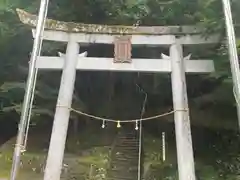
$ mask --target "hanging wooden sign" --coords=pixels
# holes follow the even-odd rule
[[[132,47],[131,40],[131,36],[115,36],[114,43],[114,63],[131,63],[131,58],[132,54],[131,53]]]

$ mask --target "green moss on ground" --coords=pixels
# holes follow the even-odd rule
[[[96,133],[92,136],[86,133],[80,133],[79,136],[72,136],[68,137],[64,159],[63,165],[62,178],[60,178],[64,180],[69,179],[85,179],[100,180],[105,178],[106,174],[106,170],[109,165],[109,158],[111,147],[111,139],[105,139],[103,134],[99,134],[96,137]],[[38,135],[32,134],[29,139],[28,149],[22,156],[21,161],[21,165],[18,177],[18,180],[27,180],[25,179],[39,180],[43,178],[44,169],[47,155],[46,139],[50,138],[42,136],[40,139]],[[0,147],[0,178],[8,178],[11,169],[12,161],[13,147],[14,149],[15,139],[12,139]]]
[[[62,174],[62,180],[69,180],[73,179],[86,180],[104,180],[106,176],[106,172],[110,162],[111,144],[114,140],[115,135],[106,134],[99,132],[84,132],[76,136],[69,136],[67,142]],[[226,140],[227,144],[220,140],[220,144],[225,144],[215,149],[211,147],[204,146],[201,150],[202,154],[196,153],[195,161],[197,178],[200,180],[228,180],[237,179],[236,172],[239,172],[239,163],[236,154],[240,154],[235,146],[229,144],[230,141]],[[161,138],[150,135],[145,132],[143,141],[144,153],[143,176],[145,180],[177,180],[177,160],[176,155],[175,140],[168,137],[166,140],[166,161],[162,162],[162,149]],[[35,180],[39,180],[43,178],[43,172],[46,160],[48,144],[45,144],[49,138],[41,136],[33,135],[29,140],[28,148],[22,157],[22,161],[18,180],[24,180],[28,179]],[[0,178],[8,178],[12,163],[12,155],[15,139],[12,139],[0,148]],[[230,151],[227,150],[216,155],[216,152],[224,150],[229,146]],[[236,149],[235,155],[231,150]],[[237,143],[237,139],[233,141]]]
[[[162,162],[162,148],[161,139],[150,135],[145,133],[143,145],[144,147],[144,165],[143,178],[146,180],[178,180],[177,173],[177,160],[175,144],[174,140],[166,140],[166,161]],[[199,153],[195,152],[195,163],[196,175],[199,180],[227,180],[238,179],[237,175],[236,175],[239,170],[237,170],[237,166],[232,164],[227,157],[227,151],[220,154],[217,161],[217,156],[212,156],[215,151],[213,148],[209,149],[207,147],[203,147],[201,151],[205,152],[199,156]],[[224,149],[219,148],[218,151],[224,151]],[[230,156],[237,156],[233,155],[233,151]],[[225,158],[227,160],[222,160]]]

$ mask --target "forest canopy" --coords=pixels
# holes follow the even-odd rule
[[[193,48],[189,50],[196,57],[206,57],[214,60],[216,68],[216,72],[207,76],[196,76],[188,78],[188,89],[190,101],[199,102],[194,100],[199,97],[205,97],[210,104],[223,104],[228,107],[230,114],[235,111],[235,102],[231,90],[232,83],[225,37],[224,19],[221,1],[217,0],[139,0],[135,1],[131,0],[51,0],[49,6],[48,17],[53,19],[73,22],[115,25],[134,25],[137,21],[141,25],[155,26],[156,25],[164,26],[173,25],[194,25],[203,27],[205,35],[215,32],[222,34],[222,41],[214,47],[199,50],[199,48]],[[20,8],[37,15],[40,1],[38,0],[5,0],[0,2],[0,15],[1,19],[0,24],[0,47],[0,86],[1,116],[11,113],[20,113],[25,87],[26,78],[28,71],[28,63],[32,48],[32,40],[30,28],[20,22],[16,12],[16,8]],[[118,93],[111,93],[110,87],[117,80],[111,81],[110,74],[101,73],[97,75],[86,72],[82,72],[81,77],[81,81],[77,81],[74,99],[75,106],[90,112],[108,114],[109,112],[102,113],[108,107],[106,99]],[[33,118],[38,119],[44,116],[52,116],[58,92],[59,78],[59,73],[53,73],[50,75],[47,73],[40,73],[38,80],[36,92],[36,96],[33,109]],[[157,75],[143,75],[138,79],[149,95],[153,97],[158,96],[158,101],[162,103],[155,106],[171,106],[171,90],[169,86],[163,84],[169,84],[168,77]],[[64,45],[56,43],[45,42],[41,54],[55,54],[59,51],[64,51]],[[240,34],[239,24],[240,8],[240,1],[232,0],[234,23],[236,30],[236,34]],[[92,46],[88,48],[93,54],[110,55],[109,47],[102,48],[97,46]],[[219,97],[215,92],[220,87],[227,96]],[[120,76],[127,81],[136,77],[134,74]],[[100,91],[104,91],[104,95],[100,97],[96,94]],[[124,89],[131,89],[131,85],[126,84]],[[149,50],[144,51],[150,55],[153,53]],[[135,52],[141,54],[141,48]],[[197,107],[202,107],[202,101]],[[155,54],[160,52],[156,50]]]

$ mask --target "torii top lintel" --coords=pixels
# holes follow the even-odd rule
[[[137,28],[133,26],[112,25],[90,24],[79,23],[69,22],[60,21],[51,19],[47,19],[46,22],[45,29],[50,30],[61,31],[65,32],[78,33],[85,33],[106,34],[113,34],[138,35],[168,35],[172,34],[176,35],[195,34],[199,34],[203,32],[203,29],[199,27],[193,26],[138,26]],[[21,22],[32,27],[36,27],[37,21],[37,16],[29,13],[21,9],[16,9],[16,10]]]

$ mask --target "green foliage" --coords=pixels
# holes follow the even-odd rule
[[[138,22],[142,25],[198,25],[206,28],[206,34],[215,31],[222,33],[224,25],[221,1],[215,0],[140,0],[136,1],[130,0],[89,0],[83,1],[75,0],[71,1],[61,0],[52,0],[50,4],[48,17],[55,18],[60,20],[90,23],[123,24],[131,25]],[[8,0],[3,0],[0,4],[0,30],[1,45],[0,52],[1,56],[0,65],[0,90],[1,110],[5,112],[14,111],[20,112],[21,105],[24,93],[24,83],[26,79],[29,56],[32,46],[32,40],[30,30],[19,22],[15,12],[15,8],[20,7],[34,13],[38,13],[39,1],[21,0],[12,1]],[[59,74],[50,77],[47,75],[41,75],[37,85],[36,98],[34,107],[37,115],[40,113],[51,116],[56,102],[58,85],[55,80],[59,78]],[[91,89],[102,89],[110,86],[108,81],[103,81],[106,77],[98,75],[98,81],[92,80],[82,85],[78,82],[76,86],[84,87],[85,94],[76,92],[75,97],[76,106],[80,106],[80,108],[85,109],[98,100],[94,98],[90,104],[90,100],[85,98],[87,96],[95,97]],[[210,76],[216,80],[223,75],[230,75],[229,68],[225,67],[229,63],[226,48],[223,44],[218,47],[211,48],[208,52],[197,52],[193,55],[197,57],[203,54],[214,59],[216,64],[217,70],[216,74]],[[63,45],[49,44],[44,43],[43,54],[55,54],[57,50],[63,50]],[[159,87],[166,81],[166,78],[155,78],[154,86],[148,85],[152,83],[146,82],[142,82],[150,92],[162,92],[160,89],[150,90],[154,87]],[[238,17],[239,11],[237,9],[240,3],[237,0],[233,1],[234,17]],[[95,98],[103,99],[98,102],[104,102],[110,91],[106,91],[106,95]],[[90,75],[84,75],[82,81],[86,82]],[[169,94],[167,88],[164,92]]]

